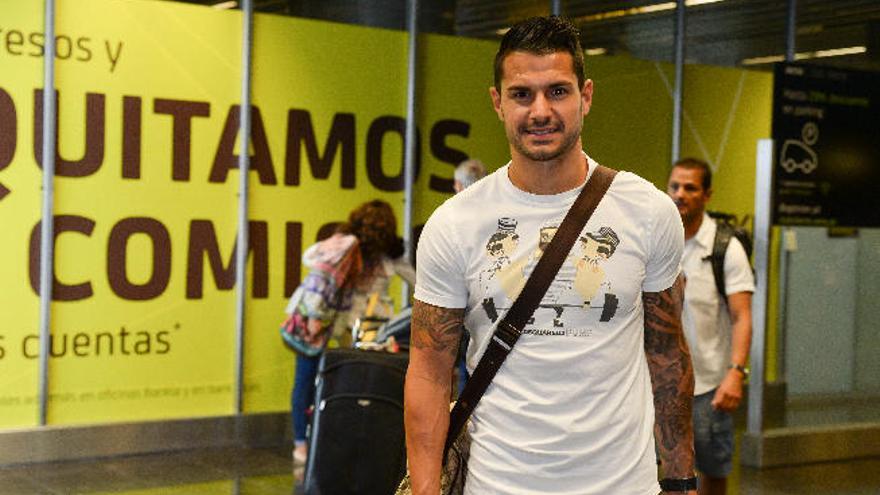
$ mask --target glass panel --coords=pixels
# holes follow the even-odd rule
[[[797,249],[789,251],[784,357],[788,396],[785,420],[787,426],[799,426],[880,420],[880,370],[876,354],[880,346],[880,334],[876,331],[880,310],[876,295],[880,285],[880,229],[859,229],[854,235],[831,236],[826,228],[792,228],[788,243],[795,240]]]

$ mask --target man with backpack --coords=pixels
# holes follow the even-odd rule
[[[699,495],[722,495],[726,493],[726,480],[731,470],[734,446],[732,413],[738,408],[743,396],[743,383],[748,373],[746,366],[752,330],[751,313],[751,298],[754,291],[754,280],[745,246],[732,226],[712,219],[705,210],[712,193],[712,171],[704,161],[685,157],[674,164],[668,179],[667,191],[679,210],[685,231],[685,244],[682,260],[682,270],[685,277],[685,294],[682,318],[686,338],[691,352],[695,378],[693,414],[696,467],[700,474]]]

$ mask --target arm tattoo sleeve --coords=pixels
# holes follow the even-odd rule
[[[416,348],[448,355],[453,359],[457,353],[462,330],[464,309],[452,309],[439,307],[416,301],[413,308],[411,345]]]
[[[694,381],[690,355],[683,333],[681,321],[681,311],[683,300],[683,285],[680,276],[670,289],[654,293],[643,293],[645,324],[644,346],[652,382],[655,410],[655,434],[664,477],[687,477],[693,474],[693,457],[692,408]]]

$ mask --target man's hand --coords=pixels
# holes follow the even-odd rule
[[[731,362],[741,365],[746,365],[751,338],[751,300],[752,294],[748,292],[739,292],[728,295],[727,303],[732,325],[732,337]],[[711,404],[713,408],[726,412],[733,412],[738,408],[743,396],[743,383],[745,376],[741,371],[731,368],[719,385]]]
[[[726,412],[732,412],[737,409],[742,400],[743,376],[741,372],[731,368],[717,389],[711,404],[714,409],[720,410]]]

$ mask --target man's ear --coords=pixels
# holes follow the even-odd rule
[[[589,113],[591,106],[592,102],[593,88],[593,81],[590,79],[586,79],[581,90],[581,95],[584,112],[585,117]]]
[[[503,121],[503,113],[501,107],[501,95],[498,91],[495,86],[491,86],[489,89],[490,96],[492,100],[493,107],[499,119]]]

